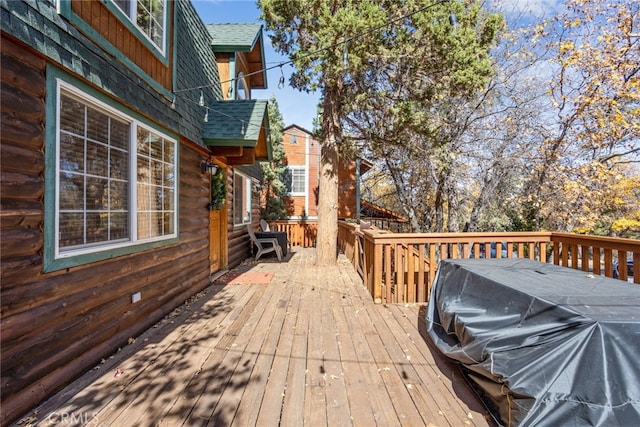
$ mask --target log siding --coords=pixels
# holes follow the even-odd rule
[[[45,60],[3,33],[2,42],[2,132],[0,145],[2,189],[0,218],[1,244],[1,322],[0,329],[2,353],[1,376],[2,413],[0,424],[7,424],[118,349],[209,283],[208,201],[209,185],[207,178],[197,169],[205,154],[191,141],[181,138],[179,145],[179,240],[165,246],[48,273],[43,272],[43,254],[45,239],[44,213],[45,175],[45,129],[49,126],[45,112],[47,64]],[[141,302],[132,303],[131,295],[141,292]]]

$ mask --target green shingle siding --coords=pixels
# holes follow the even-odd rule
[[[201,91],[183,92],[178,98],[175,111],[168,108],[171,102],[133,71],[104,51],[59,15],[51,1],[15,0],[0,0],[0,9],[2,20],[2,29],[68,70],[116,97],[124,104],[147,115],[170,130],[202,145],[203,120],[205,109],[196,105]],[[204,86],[203,91],[207,103],[222,99],[218,70],[211,44],[209,33],[189,1],[175,1],[176,25],[176,90]]]

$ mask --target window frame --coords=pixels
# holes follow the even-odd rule
[[[233,201],[232,205],[233,209],[233,222],[235,227],[239,227],[251,224],[252,218],[252,179],[247,175],[236,170],[234,170],[233,183]],[[241,222],[237,222],[236,210],[237,204],[235,198],[239,196],[243,196],[247,198],[243,201],[248,208],[248,217],[244,215],[245,213],[243,210]],[[242,178],[243,187],[242,190],[242,194],[238,193],[236,178]]]
[[[307,170],[306,166],[286,166],[284,174],[290,174],[291,178],[291,189],[285,177],[284,182],[286,187],[286,194],[293,197],[300,196],[306,196],[307,194],[308,183]],[[303,177],[304,187],[303,191],[294,191],[293,182],[293,171],[301,172]]]
[[[43,270],[47,272],[71,267],[175,243],[179,240],[179,152],[180,146],[178,137],[156,125],[114,100],[52,66],[47,67],[47,98],[45,147],[45,240]],[[126,240],[85,244],[76,247],[61,250],[60,243],[60,142],[60,115],[59,106],[63,95],[72,97],[104,114],[129,123],[128,154],[129,158],[127,184],[127,210],[128,232]],[[163,209],[158,212],[173,212],[172,233],[143,239],[138,237],[137,219],[138,213],[137,189],[138,185],[137,168],[138,154],[137,134],[138,128],[150,132],[173,144],[173,187],[168,186],[169,190],[173,189],[172,209]]]
[[[137,23],[137,5],[142,0],[129,0],[130,4],[129,11],[125,11],[119,6],[115,0],[111,0],[107,3],[110,9],[136,34],[136,36],[147,44],[151,46],[158,52],[161,57],[166,57],[167,44],[168,11],[170,4],[167,0],[161,0],[163,3],[163,16],[161,25],[163,30],[161,45],[158,45]],[[135,16],[129,16],[135,12]]]
[[[98,28],[94,28],[73,12],[71,3],[78,0],[56,0],[58,13],[91,39],[101,48],[114,57],[158,92],[168,99],[172,98],[172,92],[157,81],[120,50],[108,41]],[[176,49],[169,49],[171,42],[175,47],[177,40],[177,32],[173,30],[177,24],[176,1],[165,0],[165,5],[170,9],[165,9],[165,36],[162,50],[155,46],[121,10],[112,0],[101,0],[102,4],[113,13],[142,44],[166,67],[172,66],[171,72],[175,83],[175,63]],[[85,79],[90,80],[92,76],[85,74]],[[173,66],[170,61],[170,54],[174,60]]]

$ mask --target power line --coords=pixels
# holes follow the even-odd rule
[[[410,17],[419,13],[427,10],[440,4],[448,3],[452,0],[439,0],[415,11],[385,22],[384,24],[374,27],[366,31],[362,32],[350,37],[347,37],[339,41],[301,56],[299,59],[303,59],[338,46],[343,45],[353,40],[357,39],[394,23]],[[244,74],[244,77],[249,77],[253,75],[260,74],[275,68],[280,68],[285,65],[292,64],[294,60],[288,60],[269,67],[264,68],[250,73]],[[177,90],[173,92],[175,94],[212,87],[216,85],[215,83]],[[237,78],[233,78],[219,82],[219,84],[227,83],[235,81]]]

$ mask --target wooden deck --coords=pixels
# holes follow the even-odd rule
[[[418,305],[375,305],[347,258],[341,257],[337,267],[318,269],[313,265],[314,249],[297,249],[282,263],[269,259],[245,265],[232,277],[232,272],[183,305],[141,336],[133,337],[126,346],[48,401],[23,420],[40,425],[151,425],[318,426],[491,426],[491,421],[454,366],[447,363],[426,343],[422,308]]]

